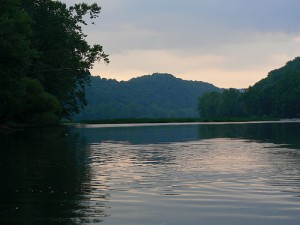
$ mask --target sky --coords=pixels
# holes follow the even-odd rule
[[[172,74],[178,78],[208,82],[223,88],[246,88],[253,85],[266,76],[272,70],[284,66],[289,61],[300,55],[300,0],[295,0],[61,0],[69,5],[82,2],[91,3],[97,2],[102,8],[100,15],[95,21],[95,25],[90,24],[83,29],[87,36],[87,41],[91,44],[101,44],[111,61],[107,66],[104,62],[96,63],[91,71],[92,75],[96,75],[107,78],[119,80],[128,80],[134,77],[151,74],[156,72]]]

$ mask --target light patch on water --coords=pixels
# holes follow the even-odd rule
[[[134,145],[127,143],[108,142],[91,145],[91,165],[93,181],[98,179],[107,186],[110,194],[109,205],[109,212],[112,216],[103,222],[106,224],[160,224],[159,220],[165,217],[165,224],[193,224],[203,218],[207,224],[231,224],[242,220],[244,224],[282,224],[286,222],[290,224],[298,224],[300,216],[297,210],[300,206],[300,198],[295,199],[295,195],[300,193],[300,182],[299,178],[300,164],[300,152],[293,152],[298,157],[289,157],[292,149],[286,149],[281,146],[269,143],[260,143],[252,141],[239,139],[219,138],[187,142]],[[296,166],[293,170],[291,166]]]

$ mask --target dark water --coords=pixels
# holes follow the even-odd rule
[[[293,225],[300,224],[300,123],[259,123],[255,124],[216,124],[110,127],[67,127],[51,129],[34,129],[0,136],[0,182],[0,225],[37,224],[86,224],[121,225],[144,224],[148,225],[225,224],[261,225],[266,224],[278,225],[286,224]]]

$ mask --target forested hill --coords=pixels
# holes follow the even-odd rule
[[[216,118],[221,117],[225,118],[232,117],[262,117],[293,118],[300,118],[300,57],[298,57],[293,60],[286,63],[284,67],[271,71],[266,78],[262,79],[254,85],[243,92],[235,89],[224,90],[221,94],[216,92],[208,93],[202,96],[199,101],[199,110],[202,117],[209,118]]]
[[[86,109],[80,114],[75,117],[76,120],[93,120],[104,119],[127,118],[149,118],[198,117],[197,102],[199,96],[206,92],[216,91],[220,91],[220,89],[208,83],[197,81],[188,81],[177,78],[170,74],[164,74],[156,73],[151,75],[147,75],[135,78],[128,81],[119,81],[98,77],[92,77],[91,82],[91,86],[86,89],[88,105]]]
[[[252,114],[274,116],[284,118],[300,117],[300,57],[298,57],[293,60],[286,63],[284,67],[271,71],[266,78],[258,82],[252,87],[249,88],[245,94],[245,99],[248,105],[249,111]]]

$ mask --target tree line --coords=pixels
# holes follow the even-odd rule
[[[102,60],[107,63],[109,62],[108,55],[104,53],[101,45],[90,45],[85,41],[86,36],[81,28],[87,24],[86,20],[87,16],[92,22],[99,14],[102,8],[95,3],[91,4],[82,3],[69,6],[59,1],[47,0],[1,0],[0,5],[0,107],[0,124],[5,124],[10,122],[19,123],[42,124],[51,124],[58,123],[61,118],[69,118],[74,114],[80,112],[86,105],[85,89],[90,80],[90,71],[94,62]]]
[[[197,101],[199,96],[206,92],[216,91],[220,91],[220,89],[211,84],[199,81],[188,81],[177,78],[170,74],[154,73],[155,74],[142,76],[126,81],[120,81],[93,76],[91,80],[91,84],[86,91],[88,106],[78,115],[73,118],[77,120],[99,120],[139,118],[198,118],[197,105]]]
[[[254,85],[245,90],[229,89],[225,90],[222,92],[213,92],[205,94],[199,98],[198,106],[198,110],[202,118],[210,118],[249,117],[263,117],[286,118],[300,118],[300,57],[298,57],[293,60],[288,62],[284,67],[271,71],[266,78],[258,82]]]

